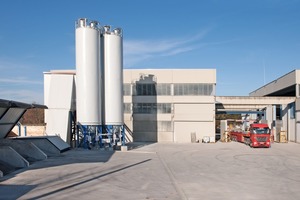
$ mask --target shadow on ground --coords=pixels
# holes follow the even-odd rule
[[[133,150],[137,149],[142,148],[149,145],[156,144],[156,142],[131,142],[126,144],[128,149],[129,150]]]

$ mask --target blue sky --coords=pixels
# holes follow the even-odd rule
[[[43,103],[43,72],[56,69],[75,69],[75,21],[79,18],[95,19],[103,25],[110,25],[123,28],[124,38],[124,68],[194,68],[217,69],[217,96],[247,96],[250,92],[267,83],[295,69],[300,69],[300,0],[294,0],[160,0],[116,0],[112,1],[92,0],[79,1],[72,0],[0,0],[0,98],[28,102]]]

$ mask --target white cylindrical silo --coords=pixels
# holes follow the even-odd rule
[[[101,110],[101,81],[100,58],[100,37],[98,25],[98,22],[92,21],[90,22],[86,19],[79,19],[77,23],[76,32],[76,98],[77,118],[77,122],[83,125],[102,125]]]
[[[109,27],[104,27],[103,39],[104,67],[104,105],[103,109],[104,115],[104,125],[124,125],[123,106],[123,46],[121,29],[116,29],[112,31],[109,30]]]

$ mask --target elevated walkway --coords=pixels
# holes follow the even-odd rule
[[[257,112],[257,110],[261,110],[265,108],[270,105],[286,105],[295,102],[296,98],[294,97],[266,97],[246,96],[217,96],[216,99],[216,113],[239,112],[245,112],[247,111],[249,113],[253,112]]]

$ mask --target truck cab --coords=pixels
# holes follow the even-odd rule
[[[252,147],[265,147],[269,148],[271,146],[270,137],[270,130],[267,124],[263,124],[255,123],[250,125],[249,134],[246,135],[248,136],[244,136],[244,142]]]

